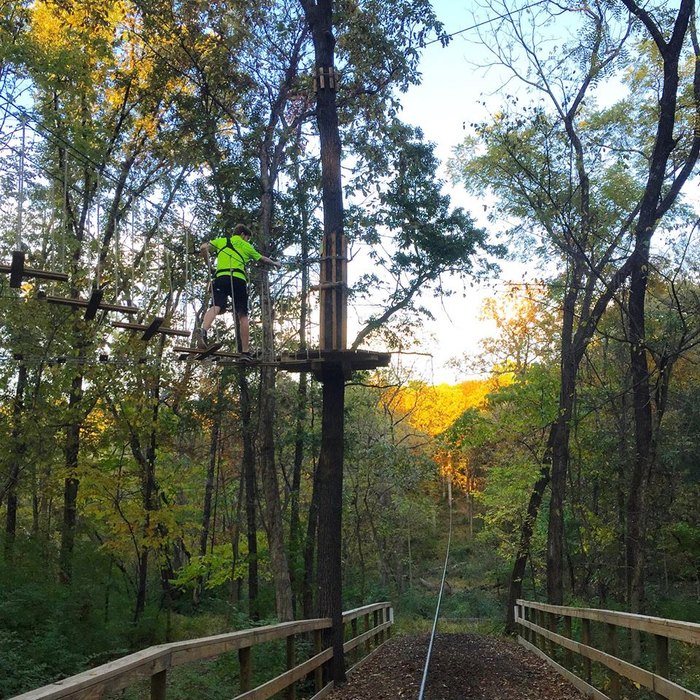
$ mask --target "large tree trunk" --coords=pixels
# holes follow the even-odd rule
[[[334,650],[331,678],[337,683],[345,681],[345,670],[343,648],[342,602],[342,573],[341,552],[344,437],[344,408],[345,386],[342,372],[338,369],[330,376],[326,376],[323,385],[323,408],[321,446],[318,468],[318,510],[317,581],[319,616],[332,618],[333,625],[327,634],[327,640]]]
[[[242,462],[242,471],[245,484],[245,499],[248,553],[247,557],[248,571],[248,594],[249,616],[252,620],[260,620],[260,614],[258,597],[259,593],[259,584],[257,542],[257,521],[256,517],[257,491],[250,402],[250,392],[245,369],[241,368],[239,372],[239,390],[243,447]]]
[[[22,418],[24,403],[24,396],[28,374],[26,365],[20,363],[18,371],[17,383],[13,405],[11,439],[10,446],[8,483],[6,489],[7,500],[6,523],[5,555],[7,559],[11,558],[16,535],[18,501],[17,488],[21,469],[26,450],[26,443],[22,434]]]
[[[210,439],[210,445],[202,515],[202,524],[200,534],[199,553],[200,557],[205,557],[210,533],[210,527],[215,478],[219,452],[219,439],[223,413],[224,382],[222,376],[218,376],[217,391],[215,401],[213,420]],[[199,603],[204,580],[200,577],[193,593],[194,603]]]
[[[284,538],[284,530],[277,472],[275,462],[274,440],[276,403],[275,384],[275,371],[273,367],[263,366],[260,375],[259,422],[258,426],[260,469],[263,487],[265,510],[265,520],[270,550],[277,616],[280,621],[288,621],[293,619],[292,591],[287,553]],[[267,160],[267,149],[263,147],[261,154],[261,178],[263,185],[261,205],[261,225],[264,237],[263,246],[268,249],[272,229],[273,195],[272,187],[275,165]],[[263,358],[268,361],[274,360],[274,338],[272,301],[268,274],[263,272],[259,289],[261,309],[263,342]]]
[[[309,508],[305,541],[304,546],[304,571],[302,595],[303,618],[308,619],[316,616],[316,608],[314,604],[315,556],[318,527],[318,470],[316,466],[314,473],[311,504]]]
[[[563,601],[564,529],[564,508],[569,462],[569,444],[576,386],[576,377],[581,355],[573,347],[576,303],[581,276],[575,273],[569,281],[569,288],[565,294],[562,323],[559,409],[556,420],[550,429],[551,479],[551,493],[549,517],[547,556],[547,598],[549,603],[561,605]]]
[[[520,539],[510,579],[506,616],[506,632],[513,635],[516,631],[514,609],[517,600],[522,597],[522,583],[524,578],[527,562],[530,555],[530,543],[544,493],[550,480],[550,471],[548,466],[543,466],[538,479],[534,487],[529,500],[526,516],[521,528]]]
[[[81,423],[78,418],[79,409],[83,396],[82,385],[83,377],[82,372],[78,372],[74,377],[72,382],[68,405],[68,425],[66,433],[65,463],[68,475],[64,482],[63,524],[61,534],[61,542],[59,556],[60,578],[63,583],[70,583],[72,579],[73,554],[75,541],[75,532],[77,520],[77,500],[79,485],[79,480],[77,476],[80,441]]]
[[[300,0],[312,33],[315,51],[315,73],[317,104],[317,123],[320,141],[324,239],[321,279],[321,350],[345,350],[347,346],[346,333],[346,294],[344,218],[342,192],[341,161],[341,146],[338,120],[334,64],[333,5],[332,0]],[[317,573],[319,615],[332,618],[333,624],[327,639],[332,645],[334,653],[330,676],[335,683],[345,682],[345,667],[343,647],[341,538],[342,518],[344,399],[345,386],[342,367],[326,369],[323,378],[322,434],[318,470],[319,506]]]
[[[304,598],[304,570],[302,558],[303,538],[301,530],[300,513],[301,476],[305,455],[305,439],[307,428],[308,392],[307,373],[300,373],[297,394],[295,440],[291,492],[290,523],[290,569],[295,617],[298,609],[298,598]],[[297,196],[301,220],[301,304],[299,320],[299,348],[303,353],[307,348],[306,326],[308,315],[309,261],[308,216],[305,193],[300,192]],[[300,179],[297,171],[297,182]]]

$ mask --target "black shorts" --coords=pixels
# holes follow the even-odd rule
[[[226,310],[229,298],[233,296],[234,308],[237,314],[248,315],[248,298],[247,285],[246,281],[240,278],[227,275],[223,275],[214,279],[213,286],[213,301],[214,305],[220,308],[222,312]]]

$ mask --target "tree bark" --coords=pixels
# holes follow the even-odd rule
[[[342,504],[344,446],[344,408],[345,386],[342,372],[338,369],[324,378],[323,389],[323,408],[321,446],[318,468],[318,513],[317,580],[319,616],[332,618],[333,626],[326,634],[326,641],[334,650],[331,678],[337,683],[345,682],[345,669],[343,647],[342,602],[342,564],[341,560]]]
[[[64,492],[63,519],[59,557],[60,579],[63,583],[69,584],[72,579],[73,554],[75,541],[75,532],[77,520],[77,498],[79,486],[79,480],[77,475],[80,441],[81,422],[77,415],[83,396],[82,386],[83,376],[79,371],[73,378],[68,403],[68,425],[66,433],[65,464],[68,475],[64,482]]]
[[[257,492],[250,401],[250,393],[245,369],[241,368],[239,372],[239,390],[243,447],[242,462],[242,471],[245,484],[245,505],[246,513],[248,553],[247,557],[248,569],[248,597],[249,615],[252,620],[260,620],[260,613],[258,605],[259,584],[257,544]]]
[[[8,561],[12,556],[16,535],[18,500],[17,489],[20,474],[26,451],[26,443],[22,435],[22,417],[24,406],[24,395],[27,383],[28,374],[26,365],[20,364],[18,370],[17,383],[12,414],[13,420],[10,443],[11,447],[9,458],[9,472],[6,493],[7,498],[6,523],[5,556]]]
[[[214,486],[219,449],[219,439],[223,413],[224,382],[222,376],[218,376],[217,391],[215,401],[212,429],[210,439],[210,445],[206,480],[205,484],[201,531],[200,531],[199,554],[202,557],[206,555],[209,537]],[[195,605],[199,603],[204,582],[201,576],[194,591],[194,599]]]

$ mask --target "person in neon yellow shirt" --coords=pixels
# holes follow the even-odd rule
[[[204,243],[200,247],[200,252],[208,261],[211,251],[217,254],[215,277],[212,284],[212,304],[205,313],[198,339],[199,346],[205,348],[208,344],[208,332],[217,315],[226,310],[229,298],[233,298],[233,308],[238,319],[240,333],[239,348],[245,360],[250,358],[249,341],[248,297],[246,265],[250,261],[259,261],[277,268],[281,268],[281,263],[259,253],[250,242],[252,234],[249,228],[242,224],[237,224],[234,228],[232,236],[223,236]]]

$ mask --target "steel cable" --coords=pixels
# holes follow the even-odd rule
[[[452,534],[452,499],[450,493],[449,502],[449,526],[446,553],[441,582],[429,644],[425,662],[421,684],[419,691],[418,700],[423,700],[426,685],[433,646],[441,604],[446,578],[447,570],[449,559]]]

